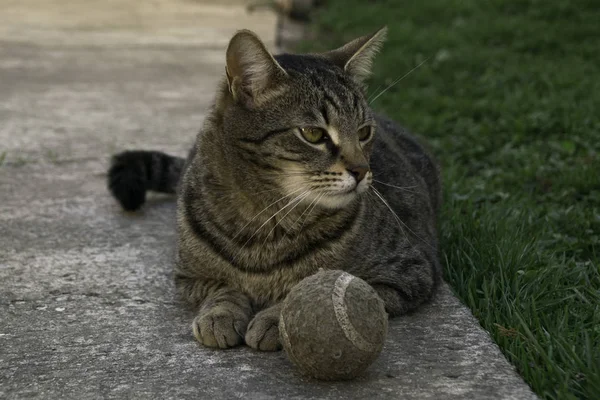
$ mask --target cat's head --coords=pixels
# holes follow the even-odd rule
[[[331,208],[338,208],[347,205],[368,189],[372,179],[369,163],[376,126],[372,112],[365,97],[365,80],[371,72],[372,60],[384,41],[386,29],[384,28],[371,35],[358,38],[337,49],[322,54],[272,56],[258,37],[250,31],[239,31],[230,41],[226,56],[227,85],[220,101],[223,129],[230,152],[236,155],[229,158],[239,180],[253,186],[258,191],[271,189],[300,200]]]

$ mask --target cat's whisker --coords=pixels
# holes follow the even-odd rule
[[[231,239],[233,240],[239,236],[244,230],[249,225],[259,216],[269,208],[274,205],[283,200],[293,195],[304,188],[301,187],[300,188],[286,195],[275,201],[267,206],[257,214],[240,229],[239,232]]]
[[[302,214],[300,216],[291,226],[292,227],[296,226],[296,225],[300,220],[306,213],[317,200],[319,198],[318,194],[313,200],[306,208]],[[301,225],[301,227],[300,230],[302,227]]]
[[[262,194],[276,191],[280,191],[283,189],[281,188],[272,188],[274,189],[269,189],[257,192],[253,192],[253,194],[258,195],[258,194]]]
[[[416,194],[421,194],[418,192],[414,192],[416,191],[408,190],[410,189],[418,187],[418,185],[409,186],[403,187],[398,186],[387,183],[377,180],[373,179],[372,181],[383,185],[395,188],[401,190],[411,193]]]
[[[370,103],[370,101],[381,88],[382,88],[383,84],[379,84],[376,89],[371,93],[367,99],[367,103]]]
[[[399,78],[394,81],[371,100],[370,99],[369,104],[371,104],[374,102],[382,95],[398,83],[424,64],[424,63],[428,61],[430,57],[428,57],[423,61]]]
[[[431,248],[435,250],[435,248],[428,242],[422,238],[418,235],[403,222],[393,210],[389,204],[377,190],[373,187],[370,188],[372,188],[374,192],[385,205],[394,216],[396,220],[399,224],[401,224],[407,229],[416,237]]]
[[[289,207],[291,205],[297,200],[310,191],[306,190],[303,192],[294,198],[294,199],[290,201],[284,206],[270,217],[258,228],[256,230],[244,244],[242,247],[243,249],[259,231],[274,218],[279,214]]]
[[[279,191],[296,188],[301,189],[302,187],[303,186],[299,183],[295,182],[293,183],[285,184],[281,184],[281,186],[275,188],[269,189],[262,191],[257,192],[253,192],[254,195],[262,194],[270,192]]]
[[[404,224],[393,210],[389,204],[382,196],[374,187],[370,188],[373,189],[373,193],[376,195],[375,200],[380,200],[387,208],[392,214],[404,236],[406,237],[410,244],[410,239],[404,230],[403,226]]]
[[[314,210],[318,204],[318,203],[323,196],[325,196],[325,193],[322,193],[317,197],[315,202],[314,203],[314,204],[306,216],[301,226],[300,225],[300,230],[302,230],[302,229],[308,220],[308,219],[310,215]]]
[[[310,195],[310,191],[306,191],[304,195],[304,196],[297,200],[295,205],[285,214],[279,220],[275,225],[267,234],[264,241],[263,242],[263,246],[267,241],[268,239],[271,234],[277,227],[305,198]]]
[[[371,191],[366,191],[365,194],[371,199],[375,202],[379,201],[380,200],[376,198]]]

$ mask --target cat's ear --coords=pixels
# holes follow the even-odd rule
[[[337,49],[328,52],[323,54],[329,59],[342,68],[356,81],[361,84],[368,78],[371,73],[373,60],[375,56],[382,47],[386,37],[387,31],[387,27],[384,26],[373,34],[361,37],[356,39]]]
[[[235,101],[240,101],[249,106],[258,103],[268,95],[270,90],[274,89],[287,75],[285,71],[276,61],[256,34],[248,30],[241,30],[236,33],[230,41],[226,53],[226,71],[229,90]]]

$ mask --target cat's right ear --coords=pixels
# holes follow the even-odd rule
[[[240,102],[249,107],[259,104],[268,96],[270,91],[283,81],[287,75],[285,71],[276,61],[256,34],[248,30],[241,30],[234,35],[229,44],[226,55],[226,71],[229,90],[235,101]]]
[[[371,73],[373,60],[375,56],[379,51],[383,45],[387,34],[387,28],[385,26],[372,34],[358,38],[337,49],[328,52],[323,54],[328,58],[343,69],[358,83],[362,85]]]

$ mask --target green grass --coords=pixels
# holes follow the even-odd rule
[[[390,30],[386,47],[377,60],[370,88],[385,87],[424,60],[428,61],[376,100],[373,106],[425,137],[442,163],[446,201],[440,223],[446,278],[458,296],[466,303],[529,384],[541,397],[551,399],[600,399],[600,22],[600,4],[597,0],[561,1],[507,0],[436,0],[420,1],[366,0],[332,0],[318,13],[314,25],[321,39],[308,45],[313,51],[328,48],[387,24]]]

